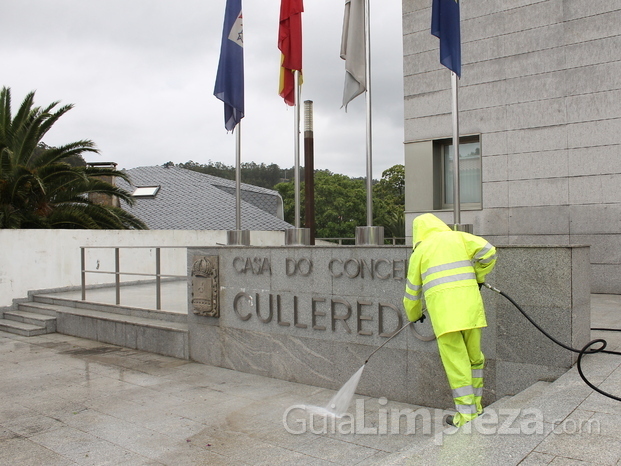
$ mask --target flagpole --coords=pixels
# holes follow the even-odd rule
[[[294,164],[295,170],[294,178],[295,200],[295,228],[300,229],[300,187],[299,170],[300,148],[300,107],[299,103],[300,101],[299,70],[294,70],[294,92],[295,96],[294,117],[294,154],[295,160]]]
[[[371,66],[370,33],[370,0],[365,0],[365,14],[364,18],[365,34],[365,53],[366,63],[365,67],[366,79],[366,170],[367,178],[366,182],[367,196],[367,227],[373,226],[373,212],[372,189],[372,116],[371,83]]]
[[[459,126],[458,103],[458,78],[455,72],[451,72],[452,78],[452,111],[453,133],[453,156],[454,160],[453,187],[454,217],[454,224],[457,225],[461,224],[460,199],[460,180],[459,157]]]
[[[241,120],[237,123],[236,132],[236,230],[241,230]]]
[[[365,55],[365,74],[366,122],[366,179],[367,201],[367,226],[363,227],[357,226],[355,232],[355,241],[356,245],[380,245],[384,244],[384,230],[382,226],[374,227],[373,223],[372,177],[372,109],[371,86],[371,51],[370,28],[370,0],[365,0],[364,7],[364,33]]]

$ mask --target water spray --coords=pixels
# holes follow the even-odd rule
[[[331,414],[335,415],[340,417],[346,413],[355,392],[363,371],[370,358],[378,351],[405,329],[411,325],[414,321],[410,321],[398,330],[382,344],[371,353],[360,368],[341,388],[330,401],[325,409]]]

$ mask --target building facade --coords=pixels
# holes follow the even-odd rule
[[[592,292],[621,294],[621,3],[596,0],[461,0],[462,74],[459,84],[461,223],[473,223],[474,232],[497,244],[587,244],[591,246]],[[431,0],[403,0],[406,200],[406,224],[409,228],[416,215],[431,211],[449,223],[453,222],[452,187],[452,161],[451,72],[439,64],[439,40],[430,34]]]

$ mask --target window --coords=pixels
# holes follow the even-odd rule
[[[453,154],[452,137],[442,139],[413,141],[405,144],[406,212],[425,212],[443,210],[453,210]],[[482,208],[482,152],[480,135],[469,135],[460,137],[460,199],[462,209],[473,210]]]
[[[465,138],[460,141],[459,147],[460,157],[459,161],[460,179],[460,201],[462,205],[473,207],[481,204],[481,155],[480,144],[477,137],[475,141],[473,138]],[[453,204],[454,160],[454,148],[452,142],[441,144],[442,168],[442,208],[452,208]]]
[[[155,197],[160,188],[160,186],[143,186],[141,187],[136,187],[132,195],[134,197]]]

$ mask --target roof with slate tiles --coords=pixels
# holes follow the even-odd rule
[[[130,176],[131,185],[122,180],[116,179],[117,186],[133,193],[136,187],[156,186],[160,187],[154,197],[135,197],[136,203],[132,208],[124,204],[123,208],[145,222],[150,229],[209,230],[236,230],[236,182],[210,175],[178,167],[149,166],[129,169],[124,171]],[[282,219],[282,200],[277,191],[241,183],[241,229],[260,231],[283,230],[294,227]]]

